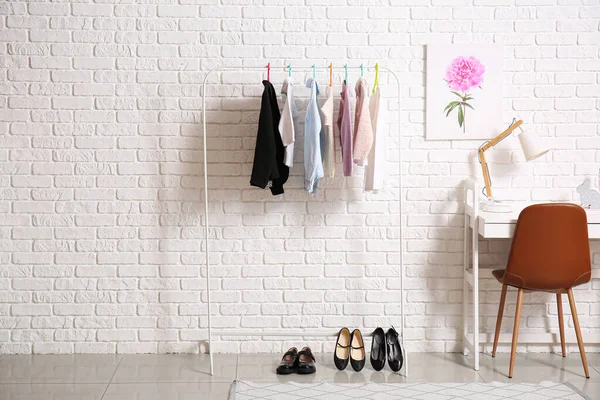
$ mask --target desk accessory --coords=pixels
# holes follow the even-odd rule
[[[591,182],[589,178],[586,178],[582,184],[577,187],[577,191],[580,195],[581,207],[588,209],[600,209],[600,194],[598,191],[591,189]]]
[[[514,119],[507,129],[491,140],[483,144],[478,150],[478,156],[482,169],[485,185],[485,194],[488,200],[481,210],[489,212],[511,212],[513,208],[509,205],[503,204],[494,201],[491,188],[492,184],[489,169],[485,157],[485,152],[496,145],[509,136],[516,128],[520,128],[520,133],[518,134],[519,142],[525,157],[528,162],[533,160],[547,153],[549,149],[543,141],[542,142],[534,131],[525,131],[520,127],[524,121]]]

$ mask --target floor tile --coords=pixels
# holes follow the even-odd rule
[[[28,384],[0,384],[0,400],[94,400],[101,400],[103,394],[107,386],[106,384]]]
[[[583,393],[589,396],[595,400],[600,398],[600,382],[590,382],[590,380],[585,381],[581,381],[575,382],[569,382]]]
[[[459,353],[414,353],[409,355],[409,365],[407,382],[453,382],[457,383],[470,382],[483,382],[482,377],[473,368],[465,356]]]
[[[515,359],[513,379],[507,377],[510,363],[510,354],[502,353],[493,358],[488,354],[480,354],[480,368],[479,372],[486,382],[494,381],[507,382],[512,382],[516,381],[533,383],[542,381],[563,382],[568,381],[572,383],[584,384],[586,382],[600,382],[600,374],[593,368],[589,368],[591,380],[586,379],[584,373],[582,364],[578,353],[571,353],[565,358],[558,354],[551,353],[517,354]]]
[[[596,369],[600,369],[600,353],[586,353],[586,355],[589,365],[595,367]],[[580,356],[576,353],[574,354],[577,354],[577,357]]]
[[[236,377],[237,355],[233,354],[214,354],[214,376],[210,376],[209,354],[173,354],[169,355],[161,354],[148,355],[125,355],[116,372],[112,382],[117,383],[169,382],[232,382]]]
[[[89,355],[80,354],[76,355],[15,355],[5,356],[0,369],[0,383],[108,383],[113,375],[121,357],[120,355]]]
[[[102,400],[199,400],[203,399],[218,400],[227,400],[231,383],[202,382],[188,383],[138,383],[134,384],[112,383],[108,388]]]

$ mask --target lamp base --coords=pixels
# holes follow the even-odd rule
[[[509,213],[513,211],[513,207],[511,205],[497,202],[493,200],[489,200],[482,208],[482,211],[486,212],[497,213]]]

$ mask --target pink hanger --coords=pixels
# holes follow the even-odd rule
[[[270,61],[267,66],[267,80],[270,81],[270,72],[271,66]]]

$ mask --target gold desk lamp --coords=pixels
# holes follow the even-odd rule
[[[482,169],[485,185],[485,191],[488,201],[482,208],[483,211],[500,213],[512,211],[512,206],[494,201],[492,193],[490,173],[485,157],[485,152],[496,145],[509,136],[517,128],[521,129],[518,135],[521,148],[525,157],[528,162],[533,160],[547,153],[550,149],[539,137],[534,131],[524,131],[521,127],[524,121],[513,119],[513,121],[507,129],[491,140],[483,144],[478,150],[478,156]]]

